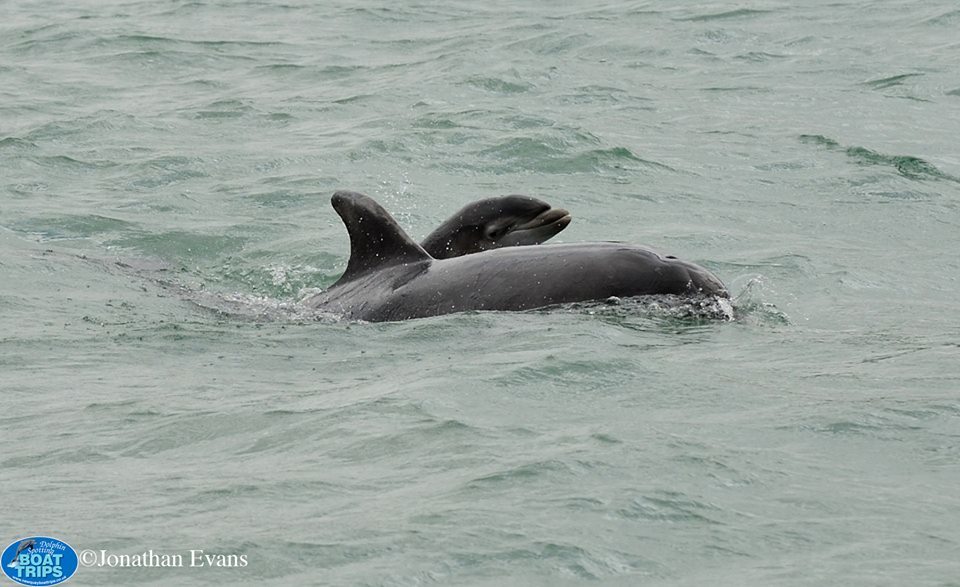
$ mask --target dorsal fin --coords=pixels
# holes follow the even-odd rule
[[[335,285],[354,279],[370,271],[396,265],[432,260],[430,256],[414,241],[409,237],[390,214],[372,198],[356,192],[338,191],[332,197],[331,204],[344,223],[348,232],[350,241],[350,256],[346,270]]]

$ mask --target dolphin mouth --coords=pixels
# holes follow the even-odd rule
[[[563,230],[571,221],[570,213],[566,210],[561,208],[548,208],[524,223],[513,226],[509,232],[501,240],[501,246],[542,244]]]
[[[546,233],[550,232],[551,236],[561,231],[570,223],[571,219],[570,213],[566,210],[561,208],[549,208],[532,219],[522,224],[515,226],[511,232],[513,233],[526,231],[539,233],[541,232]]]

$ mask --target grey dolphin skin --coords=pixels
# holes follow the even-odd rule
[[[337,191],[330,201],[346,226],[350,242],[350,256],[346,270],[339,280],[325,291],[303,301],[308,307],[337,314],[344,318],[374,322],[403,320],[467,311],[491,310],[512,311],[544,307],[557,304],[657,294],[730,297],[723,284],[706,269],[640,247],[616,243],[590,243],[501,248],[447,259],[435,259],[407,235],[387,211],[369,197],[355,192]]]
[[[464,207],[427,236],[421,243],[422,248],[431,256],[437,259],[445,259],[507,246],[530,245],[539,244],[555,236],[570,223],[570,215],[565,209],[554,209],[548,204],[530,196],[510,195],[476,201]]]

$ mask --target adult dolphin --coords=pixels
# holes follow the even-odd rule
[[[350,256],[346,270],[339,280],[325,291],[303,300],[308,307],[340,315],[345,318],[372,321],[394,321],[476,310],[524,310],[566,303],[657,294],[730,297],[723,284],[706,269],[641,247],[617,243],[590,243],[501,248],[447,259],[435,259],[407,235],[387,211],[369,197],[355,192],[337,191],[330,201],[347,228],[350,242]]]
[[[474,201],[462,208],[421,241],[422,248],[435,259],[445,259],[502,247],[540,244],[562,231],[570,222],[570,213],[563,209],[553,209],[549,204],[533,197],[518,195],[510,195]]]

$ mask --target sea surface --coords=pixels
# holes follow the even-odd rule
[[[248,564],[224,568],[95,566],[78,570],[73,585],[352,585],[959,586],[960,568],[960,8],[946,0],[692,2],[644,1],[131,1],[53,0],[0,2],[0,542],[41,534],[108,555],[210,553],[243,556]],[[711,268],[730,288],[737,317],[725,320],[642,306],[584,306],[520,313],[471,313],[379,325],[316,318],[298,301],[334,282],[347,265],[347,234],[328,201],[336,189],[360,190],[380,201],[417,240],[470,200],[517,192],[569,209],[574,220],[555,242],[615,240],[644,244]]]

